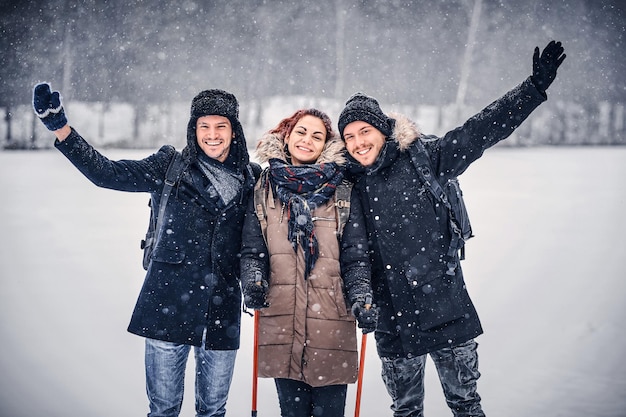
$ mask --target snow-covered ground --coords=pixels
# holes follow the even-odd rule
[[[623,265],[626,254],[626,148],[563,148],[491,149],[461,177],[476,237],[469,242],[464,266],[468,284],[486,332],[478,338],[481,376],[478,386],[488,416],[527,417],[611,417],[626,416],[626,272]],[[0,249],[0,416],[6,417],[141,416],[147,413],[143,371],[143,339],[125,332],[143,277],[139,244],[147,224],[147,195],[116,192],[93,187],[57,150],[34,152],[0,152],[0,217],[3,221]],[[227,414],[232,417],[250,415],[252,319],[244,315],[242,339]],[[390,416],[389,399],[379,376],[380,368],[372,335],[368,340],[361,417]],[[427,369],[426,417],[450,416],[431,363]],[[258,417],[279,416],[275,390],[272,380],[260,380]],[[189,368],[183,416],[193,416],[193,371]],[[149,152],[112,150],[103,152],[111,158],[140,158]],[[355,386],[350,387],[346,416],[353,416]]]

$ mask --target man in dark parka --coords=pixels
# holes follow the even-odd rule
[[[240,340],[241,295],[239,281],[238,256],[245,210],[255,182],[255,174],[251,168],[243,130],[238,118],[238,103],[234,95],[220,89],[201,91],[192,101],[187,133],[187,143],[182,152],[182,171],[168,199],[160,231],[149,261],[146,276],[127,331],[146,338],[145,362],[147,391],[151,417],[178,416],[182,404],[184,375],[188,354],[193,346],[196,360],[196,416],[223,416]],[[154,211],[158,208],[168,167],[177,152],[172,146],[163,146],[155,153],[141,160],[111,161],[97,151],[68,124],[58,92],[51,92],[49,84],[38,84],[34,91],[34,108],[41,120],[56,136],[55,146],[96,186],[122,191],[151,193]]]
[[[551,41],[540,56],[538,47],[533,54],[533,72],[530,77],[463,124],[440,138],[419,133],[415,124],[402,115],[384,115],[375,99],[358,92],[349,99],[339,118],[339,130],[349,154],[348,170],[355,182],[354,188],[363,204],[370,247],[374,301],[380,310],[378,325],[375,334],[378,353],[382,363],[382,376],[391,398],[394,416],[423,416],[424,387],[423,383],[426,354],[430,354],[436,366],[448,405],[455,416],[474,417],[484,416],[476,386],[479,375],[476,337],[482,333],[480,321],[467,291],[458,258],[449,260],[448,250],[452,237],[447,209],[435,199],[418,175],[408,149],[421,142],[426,149],[434,175],[442,183],[461,174],[490,147],[509,136],[547,97],[545,91],[555,78],[557,69],[565,57],[561,43]]]

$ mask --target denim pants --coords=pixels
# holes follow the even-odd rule
[[[150,405],[150,412],[147,417],[175,417],[179,415],[183,400],[185,371],[190,349],[194,349],[196,369],[195,392],[195,408],[197,417],[221,417],[225,415],[226,402],[233,375],[237,350],[207,350],[202,347],[180,344],[146,338],[145,353],[146,387]]]
[[[318,387],[313,387],[301,381],[280,378],[276,378],[275,382],[277,390],[282,417],[344,417],[347,389],[347,385],[343,384],[333,385]]]
[[[477,392],[477,381],[480,376],[478,365],[477,344],[473,339],[454,347],[439,350],[429,353],[436,367],[447,404],[455,417],[485,417],[480,403],[481,399]],[[382,357],[382,378],[393,401],[392,408],[394,417],[423,417],[424,385],[424,368],[427,354],[415,357],[394,359]]]

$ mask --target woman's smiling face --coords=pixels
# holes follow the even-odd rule
[[[292,164],[296,165],[309,164],[315,163],[321,154],[327,139],[327,131],[323,122],[320,118],[310,115],[306,115],[298,120],[290,134],[286,139],[287,147],[292,160]]]

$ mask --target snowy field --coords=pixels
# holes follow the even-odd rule
[[[479,339],[480,371],[479,389],[487,416],[526,417],[626,417],[626,272],[623,267],[626,254],[626,148],[492,148],[461,177],[476,237],[469,242],[464,267],[469,288],[486,331]],[[0,329],[2,352],[0,356],[0,417],[52,416],[126,417],[147,415],[143,368],[143,339],[125,332],[143,277],[139,245],[148,221],[147,195],[101,190],[90,183],[56,150],[33,152],[0,152],[0,188],[4,197],[0,209],[4,233],[0,249]],[[252,319],[244,315],[242,337],[227,413],[231,417],[250,416],[251,396]],[[379,375],[380,369],[373,338],[369,336],[361,417],[391,416],[390,402]],[[426,417],[452,416],[446,407],[432,363],[428,363],[426,389]],[[279,416],[273,380],[260,380],[258,417]],[[183,417],[193,416],[193,361],[190,357]],[[141,158],[149,152],[112,150],[103,152],[111,158]],[[354,415],[354,385],[350,387],[346,416]]]

